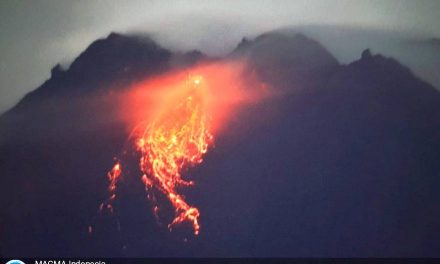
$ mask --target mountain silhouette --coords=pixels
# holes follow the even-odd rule
[[[250,41],[243,39],[233,53],[234,55],[247,57],[260,79],[271,82],[279,90],[283,89],[291,90],[296,88],[298,92],[311,89],[311,87],[316,86],[319,81],[327,79],[329,75],[338,65],[337,60],[323,47],[317,42],[301,34],[290,36],[277,33],[266,33]],[[315,77],[320,75],[320,79]]]
[[[209,58],[197,51],[179,55],[160,47],[148,38],[111,33],[107,38],[94,41],[66,70],[58,65],[53,68],[51,78],[25,97],[12,109],[0,117],[0,254],[4,256],[179,256],[354,257],[383,256],[404,257],[437,256],[440,251],[440,195],[437,190],[440,186],[440,93],[397,61],[365,50],[356,61],[346,65],[340,63],[319,43],[301,34],[289,36],[278,33],[266,33],[252,40],[244,39],[227,59],[244,58],[263,81],[282,92],[283,96],[272,98],[242,110],[234,116],[226,132],[220,135],[200,166],[191,169],[190,175],[198,184],[184,195],[201,210],[201,235],[183,242],[180,230],[169,232],[165,226],[159,227],[149,208],[141,182],[128,180],[120,189],[120,199],[116,201],[117,215],[96,214],[96,210],[107,194],[106,172],[126,140],[126,129],[113,107],[118,98],[113,94],[134,82],[170,71],[174,66],[186,67]],[[88,229],[93,222],[93,233]]]

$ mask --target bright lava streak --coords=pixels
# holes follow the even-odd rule
[[[206,86],[201,75],[189,75],[183,83],[175,86],[180,90],[168,97],[161,104],[160,109],[153,120],[145,127],[143,132],[136,136],[135,143],[135,149],[140,153],[139,166],[142,181],[148,194],[147,196],[154,205],[154,213],[158,218],[159,207],[156,203],[155,190],[159,191],[166,196],[176,212],[173,221],[167,226],[171,230],[176,225],[185,221],[190,222],[194,230],[194,234],[198,235],[200,230],[199,219],[200,214],[197,208],[189,205],[183,196],[177,192],[177,187],[194,185],[193,181],[187,181],[182,178],[181,171],[186,167],[193,166],[202,162],[202,158],[213,138],[210,128],[210,117],[207,112],[206,101]],[[113,212],[113,203],[116,198],[116,187],[122,176],[122,166],[118,160],[107,174],[109,197],[106,202],[101,204],[100,210],[107,209]]]
[[[182,73],[173,73],[151,80],[136,84],[124,98],[121,108],[121,112],[129,127],[136,127],[131,134],[130,149],[137,153],[139,175],[147,193],[147,197],[152,205],[154,214],[158,219],[160,208],[155,194],[161,194],[169,201],[174,210],[174,219],[167,225],[170,231],[177,225],[184,222],[191,223],[195,236],[200,233],[200,225],[199,221],[200,213],[198,208],[189,204],[183,195],[179,193],[180,187],[187,187],[195,185],[193,181],[188,181],[182,178],[183,170],[201,163],[204,156],[213,142],[214,135],[227,128],[225,124],[242,103],[256,102],[261,99],[265,92],[265,85],[252,85],[253,90],[245,89],[244,83],[240,76],[243,71],[243,63],[222,63],[197,67]],[[100,210],[106,209],[114,212],[113,203],[116,198],[116,189],[124,174],[126,164],[119,158],[107,174],[109,197],[106,202],[101,204]],[[198,74],[187,74],[189,72]]]
[[[204,110],[203,84],[201,76],[193,76],[188,78],[186,86],[187,90],[176,104],[169,104],[158,117],[138,140],[137,145],[138,150],[142,153],[140,160],[140,170],[143,172],[142,179],[147,191],[156,188],[166,196],[173,206],[175,210],[175,218],[168,226],[170,231],[174,225],[187,221],[192,224],[195,235],[199,234],[200,227],[198,219],[200,214],[198,209],[189,205],[185,200],[183,196],[177,193],[176,187],[181,186],[189,186],[195,184],[191,181],[186,181],[182,179],[181,172],[184,167],[198,164],[202,162],[202,156],[208,151],[208,146],[212,139],[212,136],[209,130],[209,118]]]

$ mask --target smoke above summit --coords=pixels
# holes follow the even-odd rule
[[[416,1],[354,1],[341,0],[329,2],[300,0],[296,1],[236,1],[232,2],[212,1],[141,1],[137,0],[125,1],[84,1],[64,2],[49,0],[35,2],[6,0],[0,2],[0,28],[3,33],[0,43],[2,58],[0,65],[0,113],[14,105],[24,95],[50,77],[50,68],[61,62],[65,66],[94,40],[107,35],[112,31],[139,34],[149,34],[164,47],[181,51],[197,49],[210,55],[223,55],[231,51],[243,37],[254,37],[264,32],[278,28],[305,25],[347,26],[377,30],[385,30],[392,35],[394,31],[405,32],[405,35],[417,34],[424,38],[434,38],[440,35],[440,29],[436,11],[440,8],[440,3],[434,0]],[[335,54],[338,59],[344,58],[344,54],[340,57]],[[380,48],[372,51],[383,52]],[[342,46],[351,45],[349,41]]]

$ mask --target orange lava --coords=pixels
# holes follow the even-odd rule
[[[182,170],[201,163],[205,154],[212,145],[216,134],[226,128],[227,121],[238,106],[245,102],[255,101],[261,98],[262,92],[257,89],[253,92],[245,87],[242,78],[244,65],[239,63],[218,63],[196,67],[183,71],[178,71],[134,85],[124,97],[126,103],[122,106],[124,118],[129,126],[133,128],[131,135],[133,142],[133,149],[140,154],[139,168],[141,180],[144,184],[150,200],[153,204],[153,212],[157,215],[159,208],[154,193],[155,189],[163,194],[174,208],[174,218],[168,226],[170,230],[177,224],[187,221],[192,225],[195,236],[200,232],[199,209],[189,204],[183,195],[178,193],[178,187],[193,186],[195,182],[186,180],[182,176]],[[108,174],[110,198],[106,206],[112,210],[111,203],[116,197],[115,192],[116,184],[121,176],[121,165],[118,161]]]
[[[110,195],[107,201],[106,202],[101,204],[100,206],[100,210],[102,210],[105,208],[113,212],[113,208],[112,204],[113,202],[116,198],[116,186],[118,182],[120,179],[122,171],[119,161],[117,162],[116,162],[112,169],[107,173],[107,177],[109,182],[108,191]],[[89,228],[89,232],[91,232],[90,230]]]
[[[172,102],[169,103],[145,131],[143,135],[137,140],[137,148],[142,154],[140,161],[140,168],[143,173],[142,179],[147,189],[157,188],[160,191],[169,199],[175,210],[176,216],[169,226],[170,230],[173,225],[180,223],[186,220],[192,224],[196,236],[199,232],[200,227],[198,221],[199,213],[198,209],[189,205],[185,200],[183,196],[178,194],[176,190],[178,186],[191,186],[194,182],[182,180],[181,171],[185,166],[195,165],[202,162],[202,157],[207,151],[212,138],[209,128],[209,117],[204,105],[205,104],[204,89],[206,89],[201,76],[189,76],[182,90],[182,93],[176,98],[171,98]]]

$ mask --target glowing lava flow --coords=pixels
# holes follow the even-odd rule
[[[199,235],[200,229],[199,218],[200,214],[198,209],[188,203],[183,195],[178,192],[180,188],[194,185],[193,181],[187,181],[181,177],[184,169],[201,163],[204,155],[213,141],[213,136],[226,128],[226,124],[242,104],[255,102],[264,96],[266,86],[258,85],[250,85],[253,89],[246,89],[241,74],[244,68],[243,63],[218,63],[195,67],[184,72],[175,72],[136,84],[126,94],[122,94],[123,102],[118,107],[123,119],[129,127],[137,127],[131,132],[129,149],[122,152],[132,160],[131,152],[135,154],[135,160],[138,164],[138,172],[145,187],[148,198],[153,206],[153,211],[158,219],[160,214],[167,217],[167,213],[163,214],[159,210],[159,202],[164,196],[174,209],[174,215],[168,227],[171,231],[177,224],[185,222],[191,223],[195,235]],[[133,171],[132,167],[125,169],[127,165],[123,159],[119,159],[107,175],[109,182],[109,199],[100,206],[100,210],[107,209],[113,212],[113,203],[116,198],[116,189],[123,177],[128,177]],[[188,72],[195,72],[200,75],[188,75]],[[251,81],[246,79],[248,85]]]
[[[168,97],[164,98],[160,105],[160,110],[156,113],[155,117],[140,135],[135,136],[136,150],[140,152],[139,169],[142,174],[141,178],[148,194],[147,196],[152,203],[156,217],[159,209],[154,194],[156,189],[168,198],[175,211],[175,217],[168,227],[171,231],[174,225],[187,221],[191,223],[194,230],[194,234],[198,235],[200,230],[199,219],[200,212],[196,207],[190,206],[182,195],[177,192],[177,188],[181,186],[192,186],[193,182],[182,179],[181,170],[187,167],[202,163],[202,157],[207,151],[209,145],[212,141],[212,135],[210,131],[210,117],[207,112],[206,103],[206,88],[202,76],[189,76],[182,85],[177,85],[178,91]],[[106,202],[101,204],[100,210],[107,209],[113,212],[113,203],[116,198],[116,187],[122,176],[121,164],[118,160],[107,175],[109,182],[108,190],[110,195]]]
[[[116,186],[119,180],[120,180],[121,174],[122,172],[120,163],[116,162],[112,169],[107,173],[107,177],[109,181],[109,183],[108,190],[110,195],[106,203],[102,203],[100,206],[100,210],[104,210],[104,207],[112,212],[113,212],[113,205],[112,207],[113,202],[116,198]]]
[[[202,162],[202,157],[207,151],[209,143],[212,139],[212,135],[209,131],[209,118],[205,112],[202,91],[203,87],[202,78],[201,76],[190,77],[187,82],[188,92],[182,96],[181,100],[175,105],[173,104],[166,108],[137,141],[137,146],[142,154],[140,161],[140,168],[143,173],[142,179],[146,187],[147,191],[153,188],[156,188],[165,195],[174,207],[176,215],[169,227],[170,231],[173,225],[180,223],[184,221],[189,221],[192,225],[196,236],[199,232],[200,227],[198,220],[199,216],[199,212],[197,208],[191,206],[185,201],[183,196],[177,193],[176,187],[193,185],[193,182],[183,180],[181,174],[181,170],[186,166],[194,165]]]

